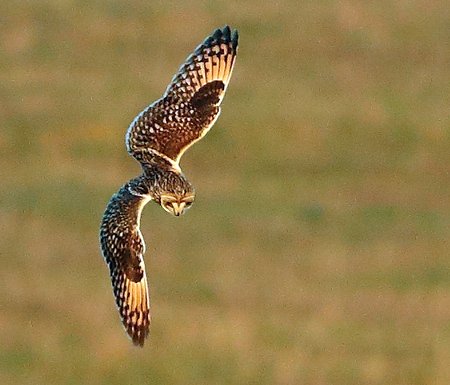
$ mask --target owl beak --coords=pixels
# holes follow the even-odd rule
[[[183,202],[178,203],[174,202],[173,204],[172,202],[173,212],[175,216],[179,216],[184,213],[185,203]]]

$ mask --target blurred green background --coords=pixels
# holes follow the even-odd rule
[[[0,259],[0,384],[175,384],[448,385],[450,381],[450,149],[450,8],[447,1],[278,1],[157,2],[144,1],[8,1],[0,3]],[[146,261],[152,293],[153,319],[150,340],[143,350],[132,347],[121,326],[113,300],[108,273],[99,251],[98,226],[106,203],[121,184],[140,173],[138,164],[125,153],[124,132],[137,113],[162,94],[181,62],[210,32],[227,23],[240,30],[240,52],[219,120],[208,136],[185,155],[181,166],[198,191],[195,206],[179,220],[150,203],[143,213],[142,230],[147,243]]]

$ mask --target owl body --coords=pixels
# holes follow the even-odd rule
[[[142,210],[148,202],[153,201],[174,216],[181,216],[192,204],[195,197],[195,190],[183,173],[179,165],[180,158],[190,146],[205,136],[220,114],[220,106],[232,72],[237,52],[238,36],[236,29],[232,34],[229,26],[217,30],[200,44],[180,68],[162,97],[139,114],[130,125],[126,134],[126,145],[128,153],[141,164],[142,174],[126,183],[111,198],[103,216],[100,231],[100,241],[102,253],[109,268],[115,299],[124,327],[134,344],[143,346],[148,335],[151,316],[150,311],[150,299],[144,262],[145,244],[140,229],[140,219]]]

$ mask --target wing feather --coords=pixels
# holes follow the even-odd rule
[[[220,112],[219,106],[223,98],[231,76],[237,52],[238,40],[238,34],[236,30],[232,31],[226,26],[222,29],[218,29],[201,43],[187,59],[173,78],[162,98],[153,103],[138,115],[128,129],[126,139],[128,152],[139,161],[143,160],[142,153],[154,151],[167,157],[178,164],[183,153],[194,143],[203,137],[208,131],[217,118]]]
[[[111,199],[104,214],[100,231],[100,237],[102,252],[110,271],[111,280],[116,303],[123,325],[135,345],[143,346],[148,333],[151,319],[149,293],[143,257],[145,250],[145,244],[139,229],[140,216],[143,207],[150,200],[149,196],[133,194],[130,189],[134,179],[121,188]]]

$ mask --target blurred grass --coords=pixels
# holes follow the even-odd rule
[[[450,89],[450,9],[445,1],[353,2],[349,1],[299,2],[173,2],[61,1],[21,2],[16,0],[0,3],[0,161],[1,289],[0,302],[0,384],[110,384],[137,383],[170,384],[345,384],[447,385],[450,381],[450,266],[449,257],[450,215],[450,115],[448,110]],[[133,349],[120,327],[97,239],[99,221],[110,195],[140,170],[124,151],[124,132],[132,118],[148,103],[159,97],[183,59],[210,31],[226,22],[240,30],[240,54],[221,117],[210,134],[183,159],[183,168],[198,190],[195,208],[178,221],[151,204],[145,211],[142,225],[147,243],[146,259],[152,292],[153,320],[150,342],[144,350]]]

